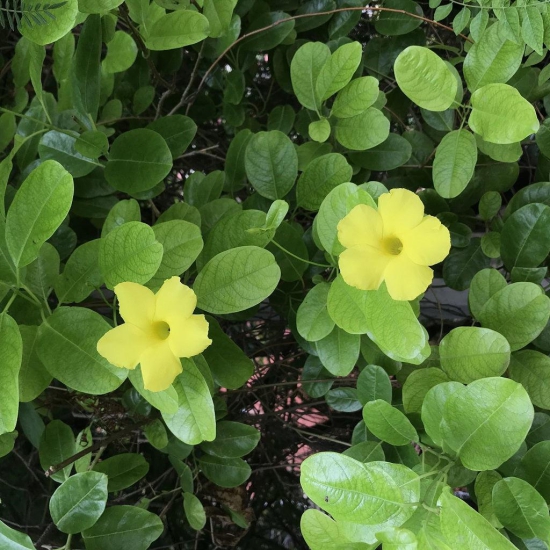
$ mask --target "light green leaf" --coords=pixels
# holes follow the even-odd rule
[[[243,484],[251,476],[251,468],[245,461],[240,458],[222,458],[210,455],[203,455],[199,460],[199,465],[205,477],[220,487],[229,488],[236,487]]]
[[[351,548],[351,543],[347,537],[345,528],[340,523],[336,522],[327,515],[316,509],[308,509],[301,515],[300,526],[301,532],[308,546],[312,550],[325,550],[328,548],[336,548],[346,544]]]
[[[40,249],[45,241],[50,238],[68,214],[72,202],[74,186],[72,176],[58,163],[54,161],[46,161],[41,164],[29,174],[17,192],[7,214],[6,221],[6,239],[7,247],[16,266],[22,267],[32,262],[38,255]]]
[[[308,42],[299,48],[296,52],[290,65],[292,85],[298,101],[306,108],[312,110],[316,110],[320,108],[322,102],[317,98],[316,91],[316,86],[318,75],[330,56],[330,51],[326,44],[319,42]]]
[[[7,526],[7,525],[0,521],[0,545],[7,550],[34,550],[34,545],[28,535],[21,533]]]
[[[171,50],[194,44],[203,40],[208,36],[210,28],[208,19],[203,15],[196,11],[186,10],[178,10],[162,16],[154,22],[146,39],[145,42],[148,49],[157,51],[162,50]]]
[[[83,472],[72,476],[60,485],[53,494],[49,503],[50,514],[57,528],[62,532],[72,534],[80,532],[93,526],[105,510],[107,499],[107,475],[95,472]]]
[[[193,361],[189,359],[182,359],[183,372],[175,380],[173,385],[178,394],[179,408],[174,414],[161,413],[169,430],[180,440],[190,445],[195,445],[203,441],[213,441],[216,436],[216,429],[214,407],[211,395],[205,380]]]
[[[259,194],[271,200],[281,199],[288,193],[293,186],[297,176],[298,166],[297,153],[290,139],[282,132],[274,130],[269,132],[260,132],[254,135],[246,147],[245,162],[246,173],[250,182]]]
[[[179,406],[178,399],[178,395],[173,385],[171,385],[165,390],[157,392],[153,392],[145,389],[140,365],[138,365],[135,369],[129,370],[128,377],[131,383],[138,393],[148,402],[162,413],[165,413],[170,415],[176,413]]]
[[[466,187],[472,178],[477,160],[477,147],[474,135],[466,130],[457,130],[447,133],[437,147],[433,167],[433,175],[434,187],[443,198],[453,198],[459,195]]]
[[[522,20],[521,31],[522,37],[526,44],[534,50],[541,56],[543,53],[544,23],[539,6],[533,5],[531,6],[527,6],[521,10],[522,14]]]
[[[193,287],[198,299],[198,307],[210,313],[218,314],[238,312],[258,304],[270,295],[278,284],[280,277],[280,269],[271,253],[263,249],[253,246],[243,246],[222,252],[211,259],[201,271],[196,279]]]
[[[300,305],[298,309],[296,319],[297,329],[300,335],[305,339],[311,342],[315,342],[324,338],[330,334],[334,327],[334,322],[330,317],[327,310],[327,299],[330,288],[330,284],[322,283],[313,287],[307,294],[304,300]]]
[[[193,120],[186,116],[177,114],[169,116],[162,117],[150,123],[147,128],[156,132],[162,136],[169,148],[174,159],[178,157],[185,151],[192,141],[196,134],[197,130],[197,126]]]
[[[471,97],[472,109],[468,122],[472,130],[479,135],[486,141],[498,144],[509,144],[522,141],[529,135],[538,131],[539,123],[533,106],[525,99],[521,95],[518,90],[508,85],[495,83],[486,85],[474,92]]]
[[[534,416],[533,407],[526,391],[520,384],[506,378],[484,378],[475,381],[452,395],[446,402],[443,415],[443,422],[440,428],[443,443],[448,445],[460,458],[463,465],[470,470],[489,470],[494,469],[513,456],[520,446],[528,432]]]
[[[394,68],[396,80],[403,93],[419,106],[430,111],[444,111],[453,105],[458,87],[457,82],[453,74],[442,59],[430,49],[418,46],[410,46],[399,54],[395,62]]]
[[[237,0],[205,0],[204,3],[203,12],[210,25],[209,36],[215,38],[221,36],[229,27],[235,6],[237,4]]]
[[[311,122],[308,127],[308,133],[311,139],[314,141],[321,143],[325,142],[330,136],[331,131],[331,127],[330,123],[327,119],[323,118],[323,119],[316,121]]]
[[[335,130],[335,137],[340,144],[349,149],[357,151],[361,151],[372,148],[384,142],[388,138],[390,125],[389,120],[384,116],[380,110],[374,107],[371,107],[362,113],[351,117],[338,120]]]
[[[39,449],[39,458],[41,467],[45,472],[51,467],[55,466],[72,456],[75,452],[75,439],[71,427],[59,420],[53,420],[47,424],[40,438]],[[73,465],[69,464],[59,471],[51,474],[51,478],[61,483],[69,478]]]
[[[481,312],[491,297],[499,291],[507,286],[506,279],[502,276],[500,272],[494,269],[483,269],[476,274],[472,280],[469,295],[469,304],[470,310],[473,316],[478,319]]]
[[[419,441],[418,435],[414,427],[403,413],[386,401],[378,399],[373,401],[369,401],[363,408],[363,419],[370,432],[383,441],[395,446],[409,445],[413,441]]]
[[[143,284],[150,280],[160,267],[163,255],[163,246],[156,240],[154,231],[151,227],[140,222],[128,222],[112,230],[106,237],[101,239],[99,253],[99,266],[107,287],[112,289],[119,283],[128,281]]]
[[[379,95],[379,83],[377,79],[371,76],[357,78],[352,81],[338,93],[332,107],[331,114],[339,118],[347,118],[355,116],[365,111],[375,103]]]
[[[114,229],[119,226],[131,221],[141,221],[141,213],[139,205],[137,201],[133,199],[128,199],[126,200],[122,200],[118,202],[112,207],[103,224],[101,235],[103,238]]]
[[[105,488],[110,492],[115,492],[120,491],[133,485],[147,474],[149,469],[149,465],[143,456],[136,453],[121,453],[103,460],[94,466],[94,471],[106,475],[108,479],[108,486]]]
[[[85,13],[100,13],[109,11],[117,7],[122,4],[124,0],[78,0],[78,8],[80,12]]]
[[[113,366],[97,352],[96,346],[98,341],[111,327],[99,314],[91,310],[77,307],[58,307],[52,316],[48,317],[39,328],[37,351],[39,357],[50,374],[71,389],[93,395],[105,394],[118,388],[126,378],[128,371]]]
[[[330,334],[316,342],[315,346],[320,360],[324,367],[332,374],[336,376],[347,376],[353,369],[358,359],[360,350],[360,337],[354,334],[350,334],[338,327],[334,327]]]
[[[402,388],[403,406],[406,413],[421,413],[424,400],[428,392],[434,387],[449,380],[448,376],[441,370],[435,367],[429,367],[415,370],[408,376]]]
[[[459,327],[452,330],[444,337],[440,344],[440,355],[441,367],[446,374],[452,379],[466,384],[478,379],[499,376],[505,372],[510,361],[510,346],[506,339],[499,333],[486,328],[472,327]]]
[[[13,318],[6,313],[0,314],[0,347],[2,359],[2,367],[0,371],[0,381],[3,396],[0,402],[0,435],[11,432],[15,429],[18,415],[19,387],[19,372],[21,367],[22,357],[22,340],[18,325]]]
[[[135,61],[138,53],[138,48],[134,40],[131,35],[123,31],[117,31],[107,45],[107,54],[102,62],[102,70],[108,74],[123,72],[129,69]]]
[[[43,364],[38,355],[36,346],[38,334],[38,326],[33,326],[19,325],[19,329],[22,341],[22,354],[21,367],[19,371],[19,400],[22,402],[30,402],[37,398],[51,383],[52,377]]]
[[[252,426],[237,422],[227,421],[220,421],[216,427],[216,438],[210,442],[204,442],[200,445],[202,450],[211,455],[223,458],[239,458],[251,452],[257,445],[260,439],[260,432]]]
[[[358,397],[362,405],[364,405],[371,401],[380,399],[386,401],[391,404],[392,398],[392,387],[390,379],[385,370],[381,366],[371,364],[366,366],[360,373],[357,380],[357,389]]]
[[[550,358],[544,354],[534,350],[522,350],[513,354],[510,369],[510,377],[525,388],[535,406],[545,409],[550,409]]]
[[[44,4],[41,11],[38,4],[34,8],[40,13],[45,22],[43,25],[31,24],[23,17],[19,30],[21,34],[33,42],[41,45],[45,45],[56,41],[61,38],[73,28],[78,12],[78,0],[67,0],[63,5],[52,11],[55,13],[55,19],[41,13],[47,8]]]
[[[418,550],[418,545],[416,536],[411,530],[394,528],[393,529],[379,532],[375,534],[379,541],[383,543],[383,550]]]
[[[82,533],[87,550],[119,550],[123,548],[130,548],[134,550],[147,550],[154,541],[159,538],[164,529],[164,525],[158,516],[144,509],[134,506],[114,506],[107,508],[96,524]]]
[[[184,501],[184,509],[186,517],[191,527],[196,530],[199,531],[204,528],[206,521],[206,516],[203,505],[196,496],[185,491],[183,495]]]
[[[172,154],[166,142],[161,135],[152,130],[142,128],[126,131],[118,136],[111,146],[109,160],[105,168],[105,179],[116,189],[131,194],[138,193],[149,190],[162,181],[172,168]]]

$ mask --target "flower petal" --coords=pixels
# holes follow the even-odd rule
[[[382,219],[377,211],[373,208],[367,205],[360,204],[354,207],[338,224],[338,239],[342,246],[349,248],[359,245],[368,245],[378,247],[382,238],[383,228]]]
[[[179,277],[175,276],[166,280],[156,295],[156,301],[155,320],[161,320],[167,322],[170,326],[178,319],[184,319],[191,316],[196,306],[197,298],[193,290],[186,285],[182,284]]]
[[[378,211],[383,221],[384,232],[384,236],[388,236],[392,235],[401,238],[401,233],[415,227],[422,221],[424,214],[424,206],[420,198],[414,193],[406,189],[399,188],[390,190],[390,192],[380,195],[378,202]]]
[[[133,324],[122,324],[113,329],[109,330],[97,343],[97,352],[112,364],[121,368],[134,369],[140,361],[140,358],[147,348],[155,344],[148,334]]]
[[[155,296],[153,292],[145,286],[131,282],[124,282],[115,286],[114,290],[119,302],[119,313],[126,323],[130,323],[148,331],[153,319],[155,309]]]
[[[426,291],[433,278],[433,270],[429,267],[416,264],[412,260],[402,253],[389,263],[384,275],[389,295],[395,300],[413,300]]]
[[[201,353],[213,342],[208,337],[209,325],[204,315],[192,315],[187,318],[178,317],[170,325],[170,334],[168,341],[171,349],[176,356],[189,358]]]
[[[170,347],[167,339],[162,343],[147,349],[140,359],[143,380],[145,389],[154,392],[162,391],[167,389],[182,370],[180,359],[175,356]]]
[[[365,246],[358,246],[346,249],[339,257],[339,265],[342,277],[348,285],[364,290],[373,290],[378,289],[383,279],[386,268],[393,259],[393,257],[383,253],[376,248]]]
[[[448,229],[436,218],[432,216],[425,216],[421,223],[416,227],[405,233],[401,237],[403,245],[403,252],[414,262],[421,265],[433,265],[444,260],[449,253],[451,245],[450,234]]]

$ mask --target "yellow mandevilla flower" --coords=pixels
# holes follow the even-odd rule
[[[375,290],[385,281],[388,292],[394,300],[413,300],[427,289],[433,278],[433,271],[429,266],[439,263],[448,255],[450,248],[450,232],[437,218],[428,215],[424,217],[424,206],[420,198],[414,193],[405,189],[393,189],[388,193],[382,194],[378,200],[378,210],[366,205],[357,205],[338,223],[338,240],[347,249],[339,256],[339,266],[343,279],[348,285],[364,290]]]
[[[182,370],[180,357],[188,358],[200,354],[213,342],[208,337],[209,324],[203,315],[194,315],[197,299],[193,290],[181,283],[179,277],[173,277],[165,281],[156,294],[140,284],[129,282],[119,283],[114,289],[119,302],[119,312],[125,323],[107,332],[97,343],[97,351],[111,363],[120,368],[133,369],[140,363],[145,389],[155,392],[167,389]]]

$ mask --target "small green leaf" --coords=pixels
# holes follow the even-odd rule
[[[205,477],[220,487],[231,488],[241,485],[247,481],[251,474],[251,468],[245,461],[240,458],[222,458],[210,455],[203,455],[199,460],[199,465]]]
[[[310,123],[308,129],[309,136],[312,140],[320,143],[325,142],[329,138],[331,131],[331,127],[330,123],[327,119],[323,118],[323,119],[316,121]]]
[[[362,113],[348,118],[339,119],[335,128],[335,137],[339,143],[350,150],[359,151],[370,149],[384,142],[388,138],[390,125],[389,120],[384,116],[380,110],[374,107],[371,107]]]
[[[16,425],[18,416],[19,386],[19,374],[22,362],[23,344],[19,328],[15,320],[6,313],[0,314],[0,348],[2,351],[2,368],[0,372],[0,382],[2,386],[2,392],[3,396],[0,402],[0,435],[13,431]]]
[[[347,376],[353,369],[358,359],[360,350],[360,339],[358,335],[348,333],[338,327],[334,327],[330,334],[316,342],[315,346],[321,362],[326,369],[332,374],[336,376]]]
[[[321,102],[325,100],[346,86],[350,81],[361,61],[362,51],[362,45],[358,42],[351,42],[351,43],[340,46],[327,60],[321,69],[316,80],[316,88],[315,92],[317,100]]]
[[[377,399],[366,404],[363,409],[363,419],[367,427],[375,436],[384,441],[396,446],[408,445],[413,441],[419,441],[416,430],[404,414],[386,401],[381,399]]]
[[[93,467],[94,471],[105,475],[108,479],[108,486],[105,488],[110,492],[116,492],[127,488],[133,485],[145,476],[149,470],[149,465],[142,455],[133,453],[121,453],[100,462]]]
[[[237,422],[227,421],[222,421],[217,424],[216,431],[216,438],[211,442],[203,442],[200,448],[207,453],[222,458],[239,458],[251,452],[257,445],[260,439],[260,433],[255,427]]]
[[[184,509],[186,517],[191,527],[195,530],[199,531],[204,528],[206,521],[206,516],[204,508],[199,499],[194,495],[185,491],[183,495],[184,501]]]
[[[370,76],[357,78],[353,80],[344,88],[337,95],[332,107],[331,114],[339,118],[347,118],[355,116],[365,111],[375,103],[379,95],[379,83],[377,79]]]
[[[75,452],[75,439],[71,428],[66,424],[59,420],[53,420],[47,424],[40,438],[39,451],[39,457],[41,468],[45,471],[71,457]],[[51,478],[61,483],[69,478],[73,465],[71,464],[61,470],[52,474]]]
[[[371,401],[380,399],[386,401],[391,404],[392,398],[392,386],[389,376],[383,368],[377,365],[367,365],[360,373],[357,380],[357,389],[358,397],[362,405],[364,405]]]
[[[334,327],[334,322],[330,317],[327,310],[327,299],[330,288],[330,285],[326,283],[321,283],[312,288],[308,293],[298,309],[296,319],[297,328],[300,335],[308,341],[313,342],[319,341],[329,335],[332,331]]]
[[[522,350],[513,354],[510,369],[510,378],[521,384],[526,390],[535,406],[545,409],[550,409],[550,358],[544,354],[534,350]]]

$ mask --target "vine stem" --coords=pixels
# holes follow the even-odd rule
[[[310,261],[300,257],[292,253],[283,247],[274,240],[272,238],[271,243],[273,244],[285,253],[290,256],[302,262],[312,265],[324,268],[331,268],[334,266],[326,264],[322,264]]]
[[[225,55],[237,44],[249,37],[260,33],[275,27],[286,22],[308,17],[325,16],[343,12],[354,11],[372,11],[402,14],[434,25],[454,33],[454,30],[450,27],[437,21],[399,9],[370,6],[340,8],[309,14],[301,14],[287,17],[277,21],[265,27],[260,28],[245,34],[240,37],[223,51],[215,60],[208,69],[202,78],[194,95],[199,93],[210,74]],[[472,39],[463,34],[459,33],[458,36],[469,42],[473,43]]]

